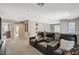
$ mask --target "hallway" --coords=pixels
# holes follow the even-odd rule
[[[27,45],[26,40],[14,39],[15,40],[7,39],[6,42],[6,55],[41,55],[43,54],[36,49],[29,45]]]

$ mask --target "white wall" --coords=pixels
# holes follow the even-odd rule
[[[60,31],[60,23],[56,23],[58,24],[51,24],[50,27],[51,32],[54,32],[57,33],[55,32],[59,33]],[[56,25],[57,28],[55,28]]]
[[[54,32],[54,24],[50,24],[50,31],[53,32]]]
[[[31,21],[27,22],[29,23],[28,27],[29,35],[30,37],[35,36],[36,36],[36,27],[35,29],[36,25],[35,27],[35,22]]]
[[[36,24],[38,22],[30,21],[29,22],[29,36],[31,37],[32,36],[36,36],[36,28],[38,28],[37,32],[38,31],[42,31],[45,32],[43,31],[50,32],[50,24],[40,23],[39,22],[37,27]]]
[[[60,32],[63,33],[67,33],[68,31],[68,21],[64,20],[61,20],[60,23]]]
[[[39,22],[37,28],[38,26],[38,31],[43,31],[50,32],[50,24],[40,23]]]
[[[11,35],[11,39],[14,39],[14,31],[15,27],[14,29],[15,26],[13,22],[10,26]]]

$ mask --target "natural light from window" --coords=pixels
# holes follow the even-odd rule
[[[68,32],[71,33],[75,33],[75,22],[70,22],[68,25]]]

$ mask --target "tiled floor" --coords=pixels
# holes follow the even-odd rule
[[[10,40],[6,40],[6,54],[9,55],[43,55],[43,54],[33,47],[29,45],[27,45],[26,40],[14,39],[15,40],[8,39]]]

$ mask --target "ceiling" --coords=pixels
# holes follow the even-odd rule
[[[6,19],[14,21],[20,21],[31,20],[39,22],[50,23],[50,24],[54,23],[58,23],[60,21],[58,20],[65,19],[75,18],[79,16],[79,3],[44,3],[46,4],[42,7],[39,6],[35,3],[3,3],[5,4],[0,3],[0,16],[4,19]]]

